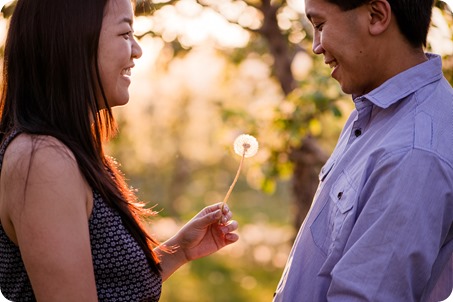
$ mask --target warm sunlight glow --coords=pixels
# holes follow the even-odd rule
[[[2,10],[5,5],[11,2],[13,2],[13,0],[0,0],[0,10]]]
[[[450,10],[453,10],[453,0],[441,0],[444,2],[449,6]]]
[[[0,17],[0,45],[4,45],[5,43],[7,31],[7,27],[8,23],[7,20],[2,17]]]
[[[289,6],[299,13],[301,14],[305,14],[305,1],[301,0],[288,0],[288,2]]]
[[[237,20],[243,12],[247,7],[247,5],[245,2],[241,1],[231,2],[223,1],[218,3],[218,7],[220,12],[223,16],[229,20]]]
[[[139,32],[146,32],[150,30],[160,33],[165,41],[170,42],[177,37],[184,47],[192,47],[207,42],[214,42],[217,46],[231,48],[245,46],[249,40],[249,33],[237,24],[229,23],[222,15],[210,8],[204,8],[199,4],[192,0],[182,0],[174,6],[166,6],[161,9],[152,17],[153,21],[147,23],[145,27],[136,30],[139,36]]]
[[[443,16],[441,10],[434,6],[432,14],[432,25],[429,32],[428,37],[428,41],[432,48],[434,52],[443,56],[446,55],[453,55],[453,40],[452,42],[453,33],[451,28]]]
[[[154,21],[152,18],[145,16],[138,16],[140,17],[136,17],[134,21],[134,34],[137,36],[141,36],[153,29],[154,25]]]

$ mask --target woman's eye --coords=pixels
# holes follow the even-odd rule
[[[127,32],[121,35],[127,40],[128,39],[132,36],[132,31],[128,31],[130,32]]]

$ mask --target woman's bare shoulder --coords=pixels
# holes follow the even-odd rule
[[[75,156],[68,147],[56,138],[51,136],[20,134],[10,144],[6,150],[4,157],[4,165],[8,166],[8,164],[12,165],[17,169],[19,164],[33,164],[34,159],[39,160],[37,161],[43,160],[48,163],[57,162],[61,164],[65,162],[70,163],[70,162],[75,163]]]
[[[85,218],[89,213],[90,209],[86,209],[90,201],[90,189],[81,173],[74,156],[68,147],[54,137],[46,136],[33,136],[25,134],[21,134],[11,142],[5,153],[0,179],[0,219],[8,235],[15,241],[17,231],[11,226],[19,224],[20,217],[28,216],[30,222],[36,215],[39,219],[47,217],[45,213],[40,210],[64,213],[71,212],[85,213]]]
[[[19,204],[18,200],[43,196],[44,192],[48,195],[52,194],[56,195],[60,194],[65,200],[69,198],[67,191],[77,195],[85,204],[87,194],[90,190],[80,170],[74,155],[68,147],[56,138],[49,136],[41,136],[21,134],[11,142],[6,151],[4,157],[0,180],[0,196],[9,203]],[[40,194],[30,195],[30,192],[37,192]]]
[[[8,182],[10,186],[14,186],[29,185],[35,182],[41,183],[44,185],[53,183],[54,181],[56,185],[62,181],[68,181],[73,182],[78,180],[82,181],[81,173],[74,155],[68,147],[56,138],[49,136],[21,134],[10,143],[6,150],[3,161],[2,170],[2,181]],[[26,179],[27,184],[23,183]]]

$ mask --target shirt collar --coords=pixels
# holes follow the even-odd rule
[[[388,107],[424,86],[429,84],[442,78],[442,61],[440,56],[435,54],[426,53],[428,60],[409,69],[404,71],[389,79],[381,85],[367,94],[357,97],[353,97],[355,104],[364,100],[362,99],[367,99],[375,105],[384,109]]]

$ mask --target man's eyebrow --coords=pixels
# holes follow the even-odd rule
[[[307,13],[306,11],[306,16],[309,21],[312,22],[313,18],[316,18],[320,16],[315,12],[311,11],[313,12],[308,11]]]

